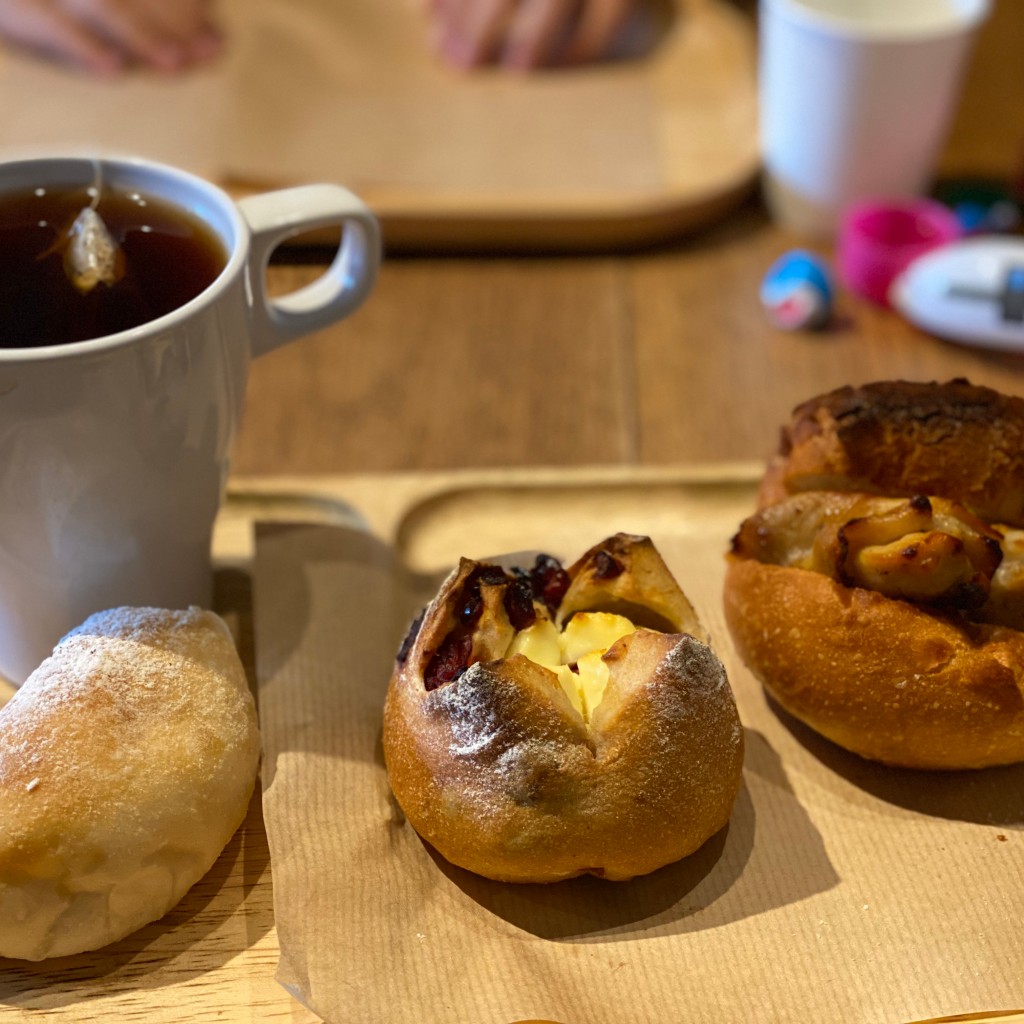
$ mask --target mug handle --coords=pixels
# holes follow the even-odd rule
[[[252,295],[252,354],[258,357],[302,335],[316,331],[351,314],[362,304],[374,285],[381,258],[381,240],[378,222],[366,205],[350,191],[334,184],[317,184],[273,191],[240,199],[237,204],[250,230],[249,282]],[[340,245],[328,270],[314,282],[285,296],[270,298],[266,292],[267,269],[272,252],[280,243],[302,232],[341,224],[343,229]]]

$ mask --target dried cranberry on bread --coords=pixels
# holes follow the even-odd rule
[[[860,755],[894,765],[928,769],[978,768],[1024,760],[1024,530],[1024,401],[955,379],[945,384],[894,381],[840,389],[798,406],[762,483],[758,509],[739,527],[728,558],[724,591],[726,621],[741,657],[783,708],[831,740]]]
[[[691,854],[727,823],[741,781],[743,735],[726,674],[692,608],[649,539],[619,534],[594,547],[568,569],[547,555],[529,569],[512,569],[462,558],[399,651],[385,704],[383,742],[389,780],[396,799],[412,827],[450,862],[498,881],[551,882],[588,873],[617,881],[644,874]]]

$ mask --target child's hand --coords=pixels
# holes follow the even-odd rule
[[[211,0],[0,0],[0,35],[15,43],[94,73],[112,74],[133,63],[168,72],[175,72],[204,61],[221,52],[221,38],[210,17]]]
[[[636,0],[427,0],[436,49],[449,62],[461,67],[470,67],[490,62],[497,62],[511,68],[528,69],[544,65],[574,63],[598,59],[606,54]]]

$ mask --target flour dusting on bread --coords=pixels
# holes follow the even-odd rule
[[[551,556],[541,556],[533,570],[511,570],[463,558],[398,653],[385,706],[383,741],[391,788],[409,823],[450,862],[500,881],[549,882],[584,874],[619,880],[647,873],[693,852],[727,822],[742,779],[743,734],[725,671],[693,609],[649,539],[620,533],[596,545],[566,571]]]
[[[116,609],[95,615],[65,637],[0,712],[0,887],[0,955],[37,959],[98,948],[165,914],[209,868],[244,816],[255,780],[260,750],[255,711],[244,670],[226,625],[213,613],[200,610]]]

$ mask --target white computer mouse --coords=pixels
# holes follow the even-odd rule
[[[1024,351],[1024,237],[987,235],[972,237],[945,245],[915,260],[893,282],[889,294],[891,305],[918,327],[945,339],[982,347]]]

